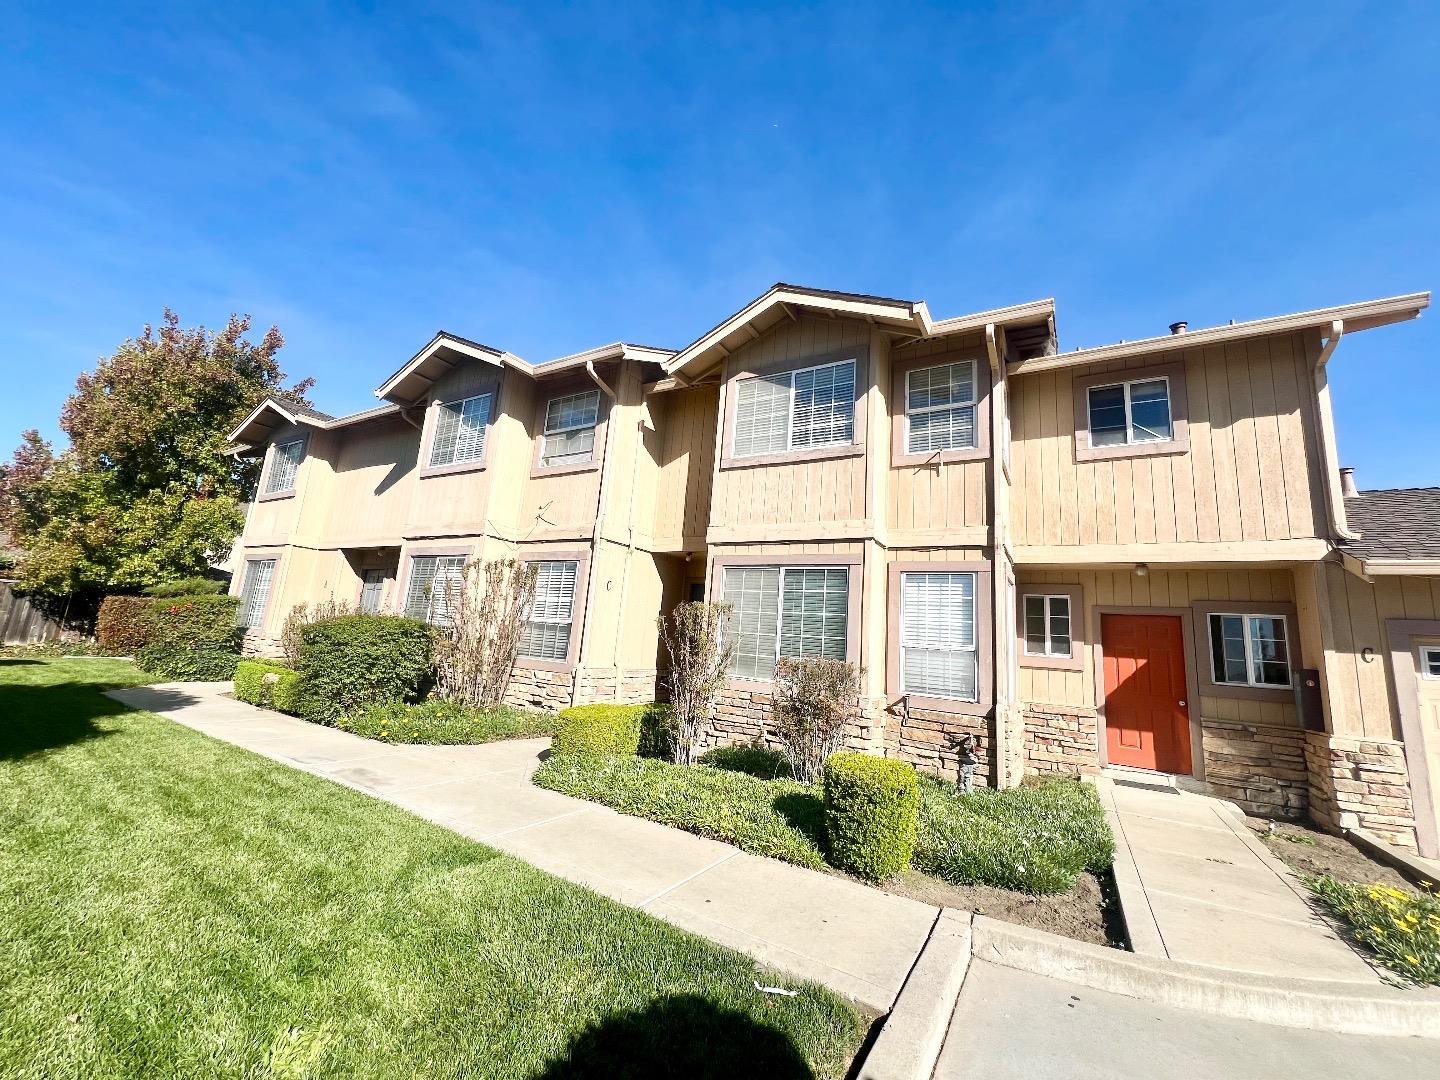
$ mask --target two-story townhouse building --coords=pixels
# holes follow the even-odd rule
[[[963,734],[976,737],[990,784],[1011,785],[1026,771],[1144,770],[1203,785],[1255,812],[1363,826],[1433,853],[1440,754],[1440,552],[1433,541],[1436,500],[1412,493],[1347,495],[1339,470],[1326,370],[1344,335],[1419,316],[1428,293],[1162,336],[1107,347],[1060,352],[1050,300],[936,321],[925,303],[780,284],[676,352],[619,344],[533,366],[502,351],[442,333],[378,389],[382,408],[339,420],[270,400],[234,432],[239,452],[266,456],[260,491],[244,533],[236,586],[253,647],[269,649],[291,604],[334,597],[443,622],[434,586],[470,558],[510,555],[541,562],[541,582],[512,697],[540,704],[653,698],[662,662],[654,620],[678,603],[703,596],[731,603],[735,658],[711,737],[720,742],[764,737],[775,663],[783,655],[848,658],[864,673],[852,745],[953,775]],[[1394,531],[1387,514],[1411,523],[1407,542],[1373,546]]]

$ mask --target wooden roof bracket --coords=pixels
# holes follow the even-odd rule
[[[1314,364],[1313,376],[1320,432],[1321,463],[1324,474],[1324,488],[1330,527],[1335,537],[1344,540],[1359,539],[1359,534],[1349,528],[1339,472],[1338,455],[1333,410],[1328,382],[1327,366],[1345,332],[1344,321],[1337,318],[1330,323],[1328,335],[1323,342]]]
[[[595,369],[593,361],[587,360],[585,364],[585,370],[593,382],[612,400],[616,400],[616,395],[609,385],[602,380]]]

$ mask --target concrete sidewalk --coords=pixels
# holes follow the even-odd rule
[[[1313,908],[1305,888],[1247,827],[1239,811],[1230,803],[1173,788],[1102,777],[1098,786],[1117,838],[1116,878],[1135,953],[1257,974],[1380,985],[1381,975],[1357,954]]]
[[[153,712],[266,757],[377,796],[541,868],[751,956],[787,974],[816,981],[876,1012],[888,1012],[938,916],[938,908],[875,890],[841,878],[746,854],[732,847],[533,786],[530,779],[549,740],[524,740],[476,746],[391,746],[254,707],[230,698],[230,683],[158,685],[110,692],[110,696],[132,707]]]

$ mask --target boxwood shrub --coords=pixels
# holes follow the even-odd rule
[[[353,717],[371,705],[415,700],[424,693],[431,674],[434,632],[425,622],[396,616],[359,614],[320,620],[303,627],[297,666],[300,681],[298,713],[307,720],[333,724],[345,717]]]
[[[561,712],[552,748],[557,753],[590,753],[636,755],[644,748],[647,756],[668,756],[668,739],[673,738],[669,705],[651,703],[628,705],[600,703],[568,708]]]
[[[239,700],[284,712],[293,712],[297,708],[300,683],[299,673],[285,664],[267,660],[252,659],[240,661],[237,665],[234,678],[234,693]]]
[[[110,595],[104,598],[99,607],[96,630],[98,642],[105,651],[118,655],[133,655],[146,644],[147,632],[143,617],[148,608],[157,602],[154,598],[145,596]]]
[[[831,755],[824,768],[823,783],[827,845],[832,865],[869,880],[885,881],[908,867],[916,844],[918,806],[917,773],[908,762],[858,752],[841,751]]]
[[[233,679],[239,657],[240,632],[236,624],[239,599],[231,596],[203,595],[154,600],[145,607],[138,620],[146,642],[136,653],[137,664],[146,671],[163,679],[178,681]]]

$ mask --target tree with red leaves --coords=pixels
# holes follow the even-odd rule
[[[161,327],[148,327],[80,377],[59,418],[70,446],[57,456],[36,431],[27,431],[10,464],[0,467],[0,527],[22,553],[18,569],[22,588],[40,595],[136,588],[198,573],[226,556],[243,526],[243,503],[253,495],[260,465],[226,454],[227,436],[267,393],[303,403],[313,379],[285,387],[286,377],[275,358],[284,340],[273,326],[258,345],[248,341],[249,316],[232,315],[224,330],[182,329],[176,314],[166,309]]]

